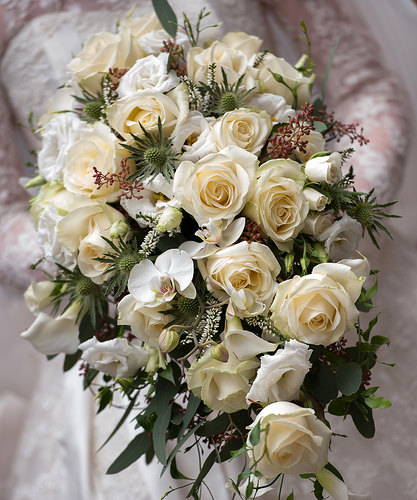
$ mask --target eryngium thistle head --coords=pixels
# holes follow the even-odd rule
[[[98,120],[102,117],[102,103],[99,101],[91,101],[86,103],[83,109],[84,114],[88,117],[92,119],[97,121]]]
[[[197,315],[199,311],[199,303],[197,299],[190,299],[183,296],[178,297],[178,305],[177,303],[178,308],[182,313],[186,313],[192,315]]]
[[[232,92],[227,92],[221,96],[221,106],[225,113],[233,110],[236,109],[238,103],[235,94]]]
[[[353,211],[352,216],[363,226],[367,227],[373,224],[374,220],[374,215],[372,206],[366,203],[359,203]]]
[[[137,256],[131,254],[129,255],[123,255],[120,259],[118,263],[118,266],[121,271],[128,273],[130,273],[134,266],[138,263],[138,259]]]
[[[167,156],[166,152],[156,147],[151,147],[145,151],[144,156],[145,160],[150,164],[160,167],[160,168],[164,166],[167,160]]]
[[[96,287],[96,284],[89,278],[85,276],[83,276],[78,282],[76,286],[76,291],[78,295],[82,296],[86,296],[93,292]]]

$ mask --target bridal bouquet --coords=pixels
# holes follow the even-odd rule
[[[356,192],[350,159],[354,149],[338,149],[338,140],[344,136],[361,144],[367,142],[357,125],[344,125],[329,112],[321,98],[311,98],[314,75],[306,26],[300,23],[308,51],[294,66],[267,50],[261,51],[261,39],[244,33],[230,33],[214,41],[215,26],[205,26],[206,10],[201,12],[195,26],[185,13],[181,25],[166,1],[154,1],[156,14],[120,20],[116,33],[96,33],[86,41],[80,53],[67,65],[71,79],[52,96],[47,113],[40,120],[41,149],[37,158],[37,173],[27,187],[41,186],[29,205],[50,279],[31,284],[24,297],[37,318],[22,335],[49,358],[65,353],[64,371],[76,365],[82,370],[85,388],[90,387],[97,395],[99,413],[112,404],[114,392],[121,392],[126,402],[118,428],[127,420],[136,424],[137,436],[107,470],[115,474],[145,454],[148,462],[155,457],[186,490],[184,497],[201,498],[206,475],[213,466],[240,456],[242,473],[230,479],[231,494],[248,499],[275,488],[281,492],[285,473],[311,481],[314,497],[322,499],[325,489],[338,499],[351,498],[338,470],[327,461],[334,417],[351,418],[360,433],[368,439],[374,435],[373,409],[390,406],[371,383],[371,371],[377,360],[376,351],[390,340],[372,333],[377,317],[363,325],[358,311],[370,311],[377,286],[367,259],[355,250],[366,231],[377,246],[378,230],[389,234],[382,223],[389,205],[378,204],[372,193]],[[196,447],[203,460],[197,477],[187,477],[176,460],[178,451],[186,452]]]

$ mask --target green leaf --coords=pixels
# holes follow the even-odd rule
[[[99,373],[98,370],[93,369],[89,368],[86,373],[84,377],[83,386],[84,390],[88,388],[91,384],[94,379],[97,375]]]
[[[365,398],[372,395],[378,390],[379,386],[375,386],[367,389],[363,391],[361,391],[361,396]]]
[[[79,358],[80,351],[75,352],[77,353],[71,354],[67,354],[65,357],[63,368],[64,373],[65,372],[70,370],[77,362]]]
[[[249,481],[247,486],[246,488],[245,495],[247,499],[251,497],[252,494],[254,489],[254,485],[252,481]]]
[[[251,431],[249,436],[249,440],[252,445],[255,446],[260,442],[261,431],[260,422],[258,422],[254,428]]]
[[[317,365],[317,369],[310,378],[310,384],[313,395],[322,403],[326,404],[336,397],[337,397],[338,391],[335,374],[331,368],[325,364],[321,363]]]
[[[391,402],[383,397],[379,397],[371,395],[365,399],[365,403],[371,408],[387,408],[391,406]]]
[[[155,422],[152,434],[154,448],[155,454],[160,462],[165,466],[167,462],[166,451],[166,441],[165,437],[170,421],[172,410],[172,405],[170,405],[162,409],[157,413],[157,418]]]
[[[360,366],[356,363],[349,363],[337,367],[336,372],[336,378],[337,386],[341,393],[347,396],[354,394],[359,389],[362,379],[362,370]]]
[[[323,99],[324,99],[326,92],[327,85],[331,67],[335,56],[336,51],[341,39],[341,35],[339,35],[333,48],[326,69],[323,82],[322,89],[322,95]]]
[[[353,421],[356,427],[360,434],[366,438],[372,438],[375,434],[375,426],[372,414],[372,410],[368,407],[364,405],[357,406],[359,405],[355,403],[350,406],[350,413]]]
[[[176,383],[174,379],[174,378],[172,365],[170,364],[163,370],[159,371],[158,375],[172,383],[174,386]]]
[[[369,339],[369,337],[372,330],[376,324],[378,320],[378,315],[369,322],[368,327],[363,333],[363,337],[367,342]]]
[[[293,491],[288,495],[286,500],[294,500],[294,493]]]
[[[141,433],[134,438],[120,455],[116,459],[109,467],[106,473],[109,474],[115,474],[123,470],[128,467],[137,460],[144,454],[145,454],[150,444],[150,439],[148,433]]]
[[[191,392],[190,393],[189,399],[188,401],[187,408],[184,415],[181,429],[179,432],[178,437],[181,438],[190,423],[196,412],[201,402],[202,401]]]
[[[207,422],[195,433],[200,436],[210,436],[221,433],[225,432],[228,427],[230,423],[229,418],[227,413],[222,413],[212,420]]]
[[[216,450],[213,450],[207,457],[202,467],[200,472],[195,481],[192,487],[188,493],[186,499],[196,494],[203,480],[210,470],[215,463],[216,455]]]
[[[385,345],[390,345],[390,339],[384,336],[378,335],[372,337],[371,342],[372,344],[380,346]]]
[[[97,396],[97,399],[99,399],[99,406],[97,411],[97,415],[99,413],[106,408],[106,406],[110,405],[113,399],[113,393],[112,391],[108,386],[101,388]]]
[[[172,38],[176,38],[177,28],[177,18],[175,13],[171,7],[167,0],[152,0],[153,7],[158,18],[161,24],[164,29]]]
[[[177,466],[175,457],[174,457],[171,463],[170,468],[170,472],[171,478],[176,479],[181,479],[190,480],[192,479],[186,476],[181,472],[179,470]]]
[[[345,399],[346,398],[340,397],[330,402],[328,409],[329,413],[339,416],[344,416],[348,413],[350,402]]]
[[[314,483],[314,494],[317,500],[323,500],[323,487],[319,482],[317,479]]]

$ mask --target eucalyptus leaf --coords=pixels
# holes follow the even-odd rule
[[[229,419],[228,414],[224,413],[220,413],[216,418],[204,424],[196,433],[197,435],[204,436],[210,436],[221,433],[225,432],[230,423]]]
[[[136,436],[110,466],[106,473],[109,474],[115,474],[123,470],[128,467],[137,460],[144,454],[145,454],[150,444],[150,439],[148,434],[144,432]]]
[[[372,438],[375,434],[375,426],[371,409],[364,405],[359,406],[355,403],[350,406],[350,413],[353,421],[356,427],[360,434],[366,438]]]
[[[71,354],[67,354],[65,357],[63,368],[64,373],[65,372],[68,371],[76,364],[79,359],[79,355],[80,351],[75,352],[77,353]]]
[[[288,495],[286,500],[294,500],[294,493],[293,491]]]
[[[362,370],[360,366],[356,363],[347,363],[336,368],[336,378],[337,386],[341,393],[347,396],[351,395],[358,391],[362,380]]]
[[[338,388],[336,382],[336,376],[332,369],[327,365],[323,363],[319,363],[315,372],[311,376],[309,380],[312,393],[321,403],[326,404],[336,397],[338,393]]]
[[[192,487],[188,493],[186,497],[187,498],[194,496],[197,492],[202,482],[214,464],[216,457],[216,450],[213,450],[207,457],[204,463],[201,468],[200,472],[195,481]]]
[[[156,14],[161,24],[164,29],[172,38],[176,38],[177,28],[177,18],[175,13],[171,7],[167,0],[151,0]]]
[[[170,422],[172,410],[172,405],[169,405],[164,408],[160,408],[157,412],[157,418],[154,425],[152,435],[153,443],[155,454],[160,462],[165,466],[167,462],[166,451],[166,432],[168,428]]]
[[[247,486],[246,488],[245,495],[247,499],[251,497],[252,494],[254,489],[254,485],[252,481],[249,481]]]

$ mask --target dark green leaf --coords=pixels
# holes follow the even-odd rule
[[[312,393],[320,402],[326,404],[337,396],[338,390],[336,383],[336,378],[335,374],[331,368],[327,365],[320,362],[317,366],[317,370],[311,375],[310,379],[310,385]]]
[[[152,0],[153,7],[158,18],[162,26],[167,33],[173,38],[175,38],[177,31],[177,18],[175,13],[172,9],[167,0]]]
[[[112,390],[108,387],[103,387],[105,388],[101,388],[97,396],[99,400],[99,406],[97,412],[97,414],[101,412],[103,410],[110,404],[111,404],[113,398],[113,394]]]
[[[196,434],[202,436],[210,436],[221,433],[225,432],[228,427],[230,423],[229,418],[227,413],[221,413],[214,419],[206,423],[200,428]]]
[[[249,436],[249,440],[252,445],[255,446],[260,442],[261,431],[260,422],[258,422],[254,428],[251,431]]]
[[[365,403],[371,408],[387,408],[391,406],[391,402],[383,397],[379,397],[371,395],[365,399]]]
[[[166,451],[166,441],[165,436],[167,431],[171,416],[172,408],[172,404],[163,408],[162,407],[158,413],[157,411],[157,418],[154,425],[152,436],[155,453],[159,461],[165,466],[167,462]]]
[[[314,494],[317,500],[323,500],[323,488],[321,484],[320,484],[318,480],[317,479],[314,483]]]
[[[250,498],[252,494],[254,489],[254,485],[252,481],[249,481],[247,486],[246,489],[245,494],[246,498]]]
[[[293,491],[288,495],[286,500],[294,500],[294,493]]]
[[[364,405],[357,406],[359,405],[355,403],[351,405],[350,412],[354,423],[360,434],[366,438],[372,438],[375,434],[375,426],[372,414],[372,410],[368,407]]]
[[[88,388],[92,382],[99,372],[97,370],[89,368],[86,373],[84,377],[83,386],[84,390]]]
[[[378,390],[379,386],[375,386],[377,387],[372,387],[367,389],[363,391],[361,391],[361,396],[365,398],[372,395]]]
[[[328,409],[329,413],[339,416],[343,416],[347,414],[349,409],[350,402],[346,401],[346,399],[342,397],[334,400],[329,403]]]
[[[173,384],[175,385],[175,382],[173,372],[172,364],[170,364],[163,370],[159,371],[158,375],[169,381]]]
[[[220,453],[220,460],[216,460],[222,463],[231,458],[231,456],[232,452],[237,450],[241,448],[242,446],[242,441],[239,439],[233,439],[229,441],[228,441],[222,449]]]
[[[179,438],[181,438],[190,423],[196,412],[201,402],[202,401],[191,392],[190,393],[189,399],[188,401],[187,408],[185,412],[181,429],[178,434]]]
[[[170,472],[171,478],[176,479],[181,479],[190,480],[192,479],[186,476],[182,473],[179,470],[177,466],[175,457],[174,457],[171,463],[170,468]]]
[[[150,444],[150,439],[148,433],[141,433],[134,438],[125,449],[117,458],[111,465],[108,469],[106,473],[109,474],[114,474],[119,472],[123,470],[128,467],[137,460],[144,454],[145,454]]]
[[[84,342],[88,340],[94,336],[94,329],[92,326],[90,316],[89,314],[85,314],[82,319],[79,326],[79,338],[80,342]]]
[[[213,450],[207,457],[202,467],[200,472],[195,481],[192,487],[188,493],[186,499],[196,494],[202,482],[214,464],[216,457],[216,450]]]
[[[65,357],[63,368],[64,373],[65,372],[71,369],[77,362],[79,358],[80,351],[75,352],[77,353],[71,354],[67,354]]]
[[[343,394],[348,396],[357,392],[361,383],[362,377],[362,370],[360,366],[356,363],[349,363],[337,367],[336,372],[336,378],[337,386],[340,391]]]
[[[343,477],[336,467],[329,462],[325,465],[325,467],[326,469],[333,473],[336,477],[342,481],[344,481]]]
[[[376,324],[378,320],[378,315],[370,321],[368,325],[368,327],[363,333],[363,337],[367,342],[369,339],[369,337],[372,330]]]
[[[377,335],[372,337],[371,342],[372,344],[380,346],[383,345],[389,345],[390,343],[390,339],[384,336]]]

